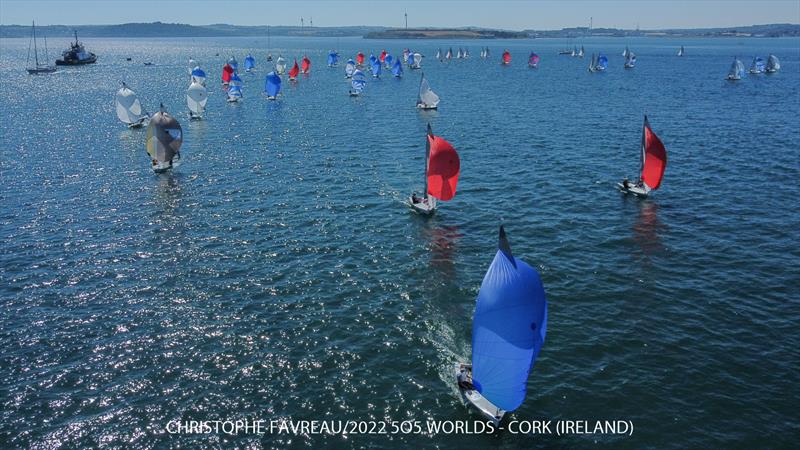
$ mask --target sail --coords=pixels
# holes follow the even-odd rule
[[[265,91],[269,97],[275,98],[280,91],[281,83],[281,79],[276,72],[273,71],[267,74],[265,82]]]
[[[764,72],[765,70],[765,63],[763,59],[763,58],[756,56],[753,60],[750,68],[750,72],[755,74]]]
[[[162,109],[160,112],[154,114],[150,121],[147,131],[146,146],[147,151],[151,158],[159,163],[170,162],[179,151],[182,144],[182,129],[177,120]]]
[[[453,53],[452,48],[449,48],[445,56],[446,59],[450,60],[452,57]]]
[[[120,121],[127,124],[131,124],[139,122],[143,116],[143,112],[140,101],[138,99],[134,91],[129,88],[123,83],[122,87],[117,92],[115,102],[117,115]]]
[[[328,57],[327,62],[328,66],[332,67],[336,65],[337,63],[337,55],[335,51],[330,51]]]
[[[678,52],[677,56],[683,56],[684,54],[684,48],[685,47],[681,46]]]
[[[355,62],[351,59],[349,59],[345,67],[345,71],[346,75],[349,79],[352,75],[355,70]]]
[[[437,94],[432,91],[429,84],[423,73],[421,80],[419,90],[419,102],[427,106],[433,107],[437,106],[440,100]]]
[[[356,69],[352,76],[351,85],[355,92],[361,92],[366,84],[366,78],[364,73],[360,70]]]
[[[227,64],[231,67],[233,71],[237,71],[238,69],[238,63],[236,59],[232,56],[228,61]]]
[[[206,73],[197,65],[191,72],[191,82],[195,82],[205,86],[206,83]]]
[[[255,58],[250,54],[249,53],[245,59],[244,64],[245,70],[249,72],[250,71],[255,68]]]
[[[394,64],[392,67],[392,72],[395,77],[399,77],[403,75],[403,70],[401,62],[399,58],[397,59],[396,59]]]
[[[770,72],[775,72],[779,70],[781,66],[780,67],[780,63],[778,59],[775,55],[771,54],[770,54],[768,58],[768,59],[765,71]]]
[[[387,69],[392,67],[393,65],[394,58],[393,57],[391,54],[387,54],[385,58],[384,57],[384,62]]]
[[[529,374],[545,340],[547,323],[547,304],[545,291],[538,272],[523,261],[513,256],[504,231],[501,225],[498,250],[481,284],[473,318],[472,343],[472,383],[485,398],[498,407],[506,411],[515,411],[524,402]]]
[[[207,90],[203,85],[197,82],[192,82],[187,91],[186,96],[188,109],[196,115],[201,115],[204,111],[208,99]]]
[[[230,80],[229,82],[230,86],[236,86],[240,87],[244,85],[242,80],[237,73],[234,72],[231,76]]]
[[[428,132],[429,157],[427,164],[427,193],[440,200],[447,201],[452,199],[456,193],[458,180],[460,172],[460,162],[459,157],[456,151],[450,143],[441,137],[434,136],[429,127]]]
[[[307,56],[304,56],[302,60],[302,64],[301,69],[302,73],[309,73],[311,65],[311,61],[309,60]]]
[[[735,58],[729,70],[728,77],[730,79],[735,79],[737,80],[744,76],[745,72],[744,66],[742,62],[736,58]]]
[[[238,99],[242,97],[242,89],[240,85],[234,85],[232,84],[229,88],[227,93],[229,99]]]
[[[296,58],[293,66],[290,70],[288,74],[290,78],[291,79],[296,78],[298,75],[300,71]]]
[[[533,67],[537,66],[540,60],[540,58],[535,52],[531,52],[529,59],[529,65]]]
[[[276,61],[275,68],[278,74],[282,74],[285,73],[286,69],[286,65],[285,60],[282,56],[279,56]]]
[[[602,54],[601,53],[598,57],[597,63],[597,67],[601,69],[602,70],[606,69],[608,65],[608,60],[606,56]]]
[[[502,60],[503,64],[509,64],[511,61],[511,57],[510,52],[506,50],[506,51],[503,52],[502,56]]]
[[[387,55],[388,54],[386,50],[383,50],[379,56],[379,60],[382,62],[384,62]]]
[[[377,78],[381,75],[381,69],[382,65],[377,59],[372,62],[371,70],[372,70],[373,77]]]
[[[622,54],[623,57],[627,57],[629,53],[629,50],[627,46],[626,47]]]
[[[441,59],[441,49],[437,49],[437,51],[435,57],[437,59]]]
[[[663,177],[667,162],[666,150],[663,144],[651,128],[646,115],[644,119],[642,138],[642,147],[643,163],[641,175],[642,180],[649,189],[656,190],[660,185]]]
[[[416,68],[420,68],[421,66],[422,58],[423,58],[421,54],[419,53],[414,53],[413,56],[413,66]]]
[[[369,58],[368,58],[370,66],[371,66],[376,62],[378,61],[376,57],[372,54],[370,54]]]
[[[358,65],[363,65],[365,57],[365,55],[361,52],[359,52],[356,56],[356,61]]]
[[[225,64],[223,68],[222,75],[222,80],[225,84],[229,82],[234,71],[233,67],[229,64]]]
[[[578,54],[578,56],[582,58],[583,57],[585,53],[584,48],[584,46],[582,45]]]

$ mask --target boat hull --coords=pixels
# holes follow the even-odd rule
[[[59,59],[54,63],[58,66],[72,66],[92,64],[97,61],[96,55],[92,54],[89,58],[83,60],[75,59]]]
[[[432,197],[428,197],[427,200],[416,201],[413,195],[408,198],[408,203],[412,210],[420,214],[425,215],[432,215],[436,210],[436,200]]]
[[[28,73],[32,75],[39,74],[54,73],[57,69],[54,67],[48,67],[44,68],[26,69]]]
[[[498,428],[505,414],[505,411],[497,407],[484,397],[475,389],[471,389],[465,386],[471,386],[472,382],[472,364],[458,363],[455,366],[455,373],[456,383],[463,401],[477,410],[486,419],[494,423],[495,427]]]
[[[642,198],[648,197],[649,193],[644,187],[634,185],[630,185],[626,188],[623,183],[617,183],[617,188],[624,194],[630,194]]]

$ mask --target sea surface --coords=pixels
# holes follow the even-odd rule
[[[437,447],[786,448],[797,445],[800,370],[800,39],[642,39],[419,41],[272,37],[268,50],[266,38],[84,39],[99,63],[36,77],[24,73],[28,39],[0,40],[0,448],[204,448]],[[417,421],[478,421],[480,417],[461,403],[453,377],[453,364],[470,359],[472,313],[481,280],[496,251],[499,224],[505,224],[514,253],[540,271],[550,304],[547,340],[528,380],[527,399],[510,420],[625,420],[634,423],[633,434],[399,434],[390,435],[169,434],[171,420],[251,419]],[[135,90],[148,112],[162,105],[181,122],[184,131],[183,164],[171,173],[153,175],[145,150],[145,130],[130,130],[115,118],[114,95],[122,80]],[[405,78],[370,79],[361,98],[349,98],[342,65],[358,51],[399,55],[405,46],[424,53],[424,74],[442,100],[438,112],[414,109],[421,72],[405,69]],[[423,184],[426,124],[458,149],[462,165],[458,194],[429,219],[410,212],[403,201]],[[647,200],[624,197],[613,187],[623,176],[637,177],[643,114],[667,147],[669,161],[662,187]],[[284,80],[282,98],[270,103],[263,94],[267,50],[290,60],[310,56],[313,70],[293,85]],[[190,55],[208,72],[209,103],[204,121],[189,121],[185,101]],[[220,81],[221,66],[233,54],[242,66],[248,51],[258,60],[255,74],[244,74],[244,101],[228,105]],[[781,72],[723,81],[735,55],[748,67],[753,55],[780,57]],[[434,59],[436,48],[469,47],[471,58],[443,64]],[[605,52],[611,64],[605,74],[586,71],[591,52]],[[586,47],[586,59],[556,55],[559,49],[572,44]],[[624,70],[621,53],[627,44],[639,57],[635,70]],[[335,47],[342,57],[338,68],[325,67],[327,52]],[[48,42],[51,60],[68,43],[53,38]],[[538,71],[525,66],[531,49],[542,57]],[[510,67],[498,64],[504,47],[514,56]],[[478,58],[483,44],[491,49],[491,59]]]

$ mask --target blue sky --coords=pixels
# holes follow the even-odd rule
[[[312,18],[315,26],[369,25],[403,26],[403,13],[408,12],[409,26],[477,26],[517,30],[526,29],[557,29],[574,26],[587,26],[591,16],[595,27],[635,28],[638,24],[642,29],[716,27],[772,23],[800,23],[800,0],[616,0],[612,1],[570,0],[484,1],[460,0],[353,0],[329,1],[181,0],[0,0],[0,24],[28,24],[33,19],[40,25],[61,24],[71,25],[161,21],[195,24],[226,23],[240,25],[299,25],[301,16],[307,25]]]

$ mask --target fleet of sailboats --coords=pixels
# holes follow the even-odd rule
[[[459,156],[454,147],[446,140],[433,134],[430,124],[427,125],[424,181],[425,186],[421,197],[414,193],[410,196],[409,204],[413,210],[424,215],[429,215],[434,213],[437,207],[437,199],[443,201],[449,201],[456,195],[458,180],[460,173],[460,161]]]
[[[642,129],[640,151],[640,175],[637,181],[632,183],[626,178],[621,182],[617,184],[618,189],[625,194],[632,194],[639,197],[646,197],[653,191],[658,189],[662,182],[667,163],[667,155],[665,146],[651,128],[647,117],[645,114]]]
[[[546,338],[548,310],[545,290],[539,274],[534,268],[513,255],[503,225],[499,229],[498,249],[483,279],[477,298],[473,317],[472,338],[472,363],[456,363],[455,380],[463,400],[478,411],[483,417],[498,426],[507,412],[515,411],[525,400],[530,371],[538,356]]]

